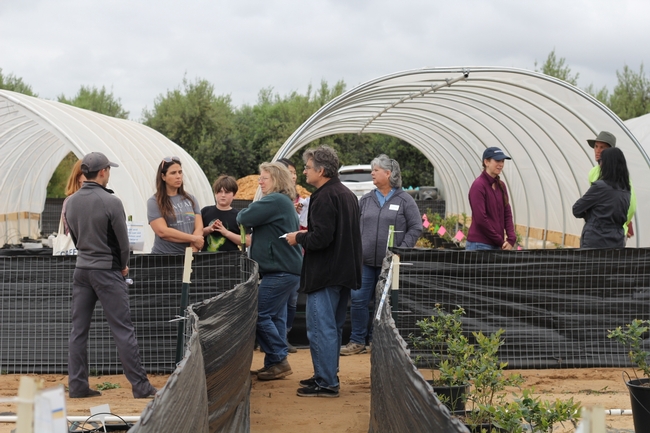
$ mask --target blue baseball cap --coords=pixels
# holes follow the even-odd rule
[[[496,147],[488,147],[483,153],[483,160],[488,159],[493,159],[499,161],[507,159],[511,161],[511,157],[510,157],[503,152],[500,148]]]

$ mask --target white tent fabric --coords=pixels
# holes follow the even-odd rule
[[[0,242],[13,243],[25,236],[33,238],[38,235],[38,215],[43,211],[48,183],[57,166],[68,153],[72,152],[79,158],[92,151],[102,152],[112,161],[118,163],[120,167],[112,170],[109,186],[123,202],[126,214],[132,216],[134,222],[144,222],[146,230],[145,252],[151,251],[154,235],[147,223],[146,201],[155,192],[155,173],[164,156],[179,156],[183,165],[185,188],[196,197],[202,207],[215,203],[210,184],[200,167],[186,151],[154,130],[139,123],[107,116],[53,101],[36,98],[0,89],[0,218]]]
[[[636,138],[646,153],[650,154],[650,113],[642,116],[624,121],[624,123],[626,126]]]
[[[650,201],[646,200],[650,187],[649,183],[640,181],[650,176],[650,159],[634,137],[617,116],[601,103],[578,88],[560,80],[531,71],[509,68],[480,67],[462,68],[458,67],[411,70],[384,76],[360,85],[328,103],[306,121],[282,146],[274,158],[288,157],[315,139],[341,133],[381,133],[404,139],[422,152],[432,164],[442,184],[449,214],[471,214],[467,194],[471,184],[481,171],[481,157],[484,149],[491,146],[501,147],[513,160],[506,163],[503,178],[509,188],[517,230],[524,235],[565,245],[578,246],[583,222],[572,216],[572,205],[589,187],[587,174],[595,163],[594,154],[586,140],[594,138],[602,130],[610,131],[617,136],[617,144],[625,153],[639,201],[635,223],[636,235],[627,246],[650,246]]]

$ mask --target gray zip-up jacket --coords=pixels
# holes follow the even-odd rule
[[[414,246],[422,231],[422,221],[417,205],[412,197],[401,189],[397,189],[381,208],[376,195],[376,189],[364,195],[359,201],[360,211],[360,221],[362,242],[363,264],[375,267],[380,267],[386,254],[389,225],[393,225],[395,230],[393,246],[410,248]]]
[[[113,195],[113,191],[102,186],[96,182],[85,181],[81,189],[68,198],[65,214],[72,238],[78,250],[76,267],[83,269],[123,270],[128,264],[129,256],[129,243],[125,212],[121,200]]]

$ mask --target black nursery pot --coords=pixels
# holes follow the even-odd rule
[[[626,382],[630,394],[634,425],[635,431],[639,432],[646,431],[650,425],[650,379],[645,378],[643,379],[636,379]]]
[[[434,386],[430,380],[428,380],[436,394],[440,396],[445,396],[443,404],[449,409],[452,414],[465,414],[465,396],[469,388],[469,385],[450,386]]]

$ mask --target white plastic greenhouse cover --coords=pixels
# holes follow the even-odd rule
[[[647,154],[650,154],[650,113],[642,116],[624,121],[624,123],[638,141]]]
[[[650,188],[650,161],[646,153],[620,119],[604,105],[578,88],[558,79],[528,70],[488,67],[429,68],[396,73],[364,83],[328,103],[312,116],[282,145],[275,158],[290,156],[315,139],[341,133],[379,133],[394,136],[410,143],[425,155],[434,167],[444,192],[448,214],[471,214],[467,194],[471,184],[481,171],[481,157],[484,149],[491,146],[501,147],[513,159],[505,164],[503,178],[509,190],[517,230],[525,235],[565,245],[578,246],[584,220],[572,216],[572,205],[589,187],[587,176],[595,162],[593,151],[585,140],[594,138],[602,130],[611,131],[617,138],[617,146],[624,151],[638,198],[638,206],[635,218],[635,236],[627,246],[650,246],[650,201],[646,199]]]
[[[72,152],[79,158],[92,151],[102,152],[112,161],[118,163],[120,167],[111,171],[109,186],[122,201],[127,215],[132,215],[133,221],[144,223],[146,236],[144,252],[148,252],[152,248],[154,235],[147,222],[146,200],[155,192],[155,175],[158,165],[165,156],[177,156],[182,160],[186,190],[196,196],[201,206],[215,204],[210,184],[200,167],[186,151],[156,131],[144,125],[124,119],[118,119],[53,101],[36,98],[0,89],[0,208],[0,242],[13,243],[25,236],[33,238],[38,235],[38,215],[43,212],[48,183],[57,166],[68,153]]]

